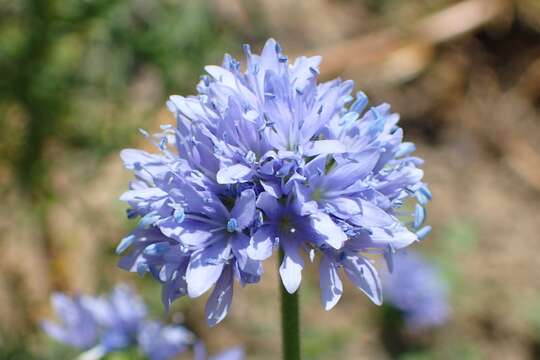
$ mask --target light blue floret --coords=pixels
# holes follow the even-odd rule
[[[227,221],[227,231],[231,233],[237,231],[238,227],[238,223],[236,219],[234,218],[232,218]]]

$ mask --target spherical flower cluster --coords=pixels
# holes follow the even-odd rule
[[[450,310],[447,298],[447,288],[436,268],[418,254],[411,252],[405,253],[401,252],[394,255],[394,269],[392,273],[386,272],[383,277],[384,283],[383,292],[388,303],[402,312],[406,327],[413,331],[443,325],[448,319]]]
[[[52,306],[62,322],[60,324],[48,321],[43,321],[42,326],[47,335],[62,343],[86,351],[77,359],[99,359],[111,352],[125,349],[137,345],[142,353],[152,360],[163,360],[172,359],[192,347],[195,355],[195,360],[242,360],[244,356],[241,348],[230,349],[214,357],[207,357],[204,345],[192,333],[182,326],[178,325],[165,325],[158,321],[148,319],[146,307],[141,298],[136,295],[130,288],[124,285],[118,285],[109,296],[95,297],[83,295],[71,297],[61,293],[56,293],[51,296]]]
[[[383,254],[390,263],[393,251],[407,246],[426,235],[430,227],[422,227],[425,215],[424,205],[432,196],[422,180],[423,172],[418,167],[423,160],[410,155],[415,149],[414,144],[402,141],[403,131],[397,125],[399,116],[391,112],[387,103],[366,110],[368,99],[361,91],[352,97],[353,82],[338,79],[318,84],[320,56],[300,57],[290,64],[275,41],[270,38],[259,55],[252,54],[248,45],[243,48],[246,58],[245,70],[232,56],[225,55],[222,66],[209,66],[197,87],[198,95],[190,97],[172,96],[167,104],[177,121],[176,126],[162,126],[163,133],[152,135],[142,131],[161,151],[155,154],[129,148],[121,153],[124,165],[135,173],[135,180],[121,198],[129,204],[128,217],[140,219],[138,227],[118,244],[117,253],[133,248],[120,262],[121,268],[142,273],[148,272],[163,284],[162,299],[166,307],[180,296],[198,297],[214,286],[205,310],[209,324],[214,325],[224,318],[231,304],[235,280],[242,285],[257,283],[263,274],[262,263],[279,247],[284,254],[279,270],[284,287],[292,294],[300,287],[305,252],[313,262],[316,254],[320,255],[320,275],[321,297],[325,309],[331,309],[342,295],[342,286],[339,273],[342,268],[348,278],[375,303],[380,304],[382,300],[380,281],[376,269],[365,254]],[[409,202],[416,203],[415,210],[410,211]]]

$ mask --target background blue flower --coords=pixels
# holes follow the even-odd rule
[[[412,331],[444,325],[448,321],[450,314],[450,306],[448,302],[448,288],[437,268],[415,252],[399,252],[394,257],[393,273],[386,272],[384,276],[383,288],[386,302],[401,311],[407,327]]]
[[[240,347],[227,350],[213,357],[207,357],[204,345],[195,335],[184,327],[179,325],[167,325],[157,321],[148,319],[145,303],[130,287],[120,283],[108,296],[93,297],[88,295],[72,297],[59,293],[51,295],[51,301],[57,316],[61,319],[61,323],[42,321],[42,328],[47,335],[59,342],[85,351],[78,358],[89,360],[99,359],[111,352],[124,350],[137,346],[141,353],[150,360],[164,360],[173,359],[192,348],[197,360],[243,360],[245,351]]]

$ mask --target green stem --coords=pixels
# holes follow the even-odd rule
[[[299,311],[298,290],[293,294],[288,294],[280,279],[281,305],[282,344],[283,360],[301,360],[300,351],[300,336]],[[279,251],[280,265],[283,260],[283,251],[281,248]]]

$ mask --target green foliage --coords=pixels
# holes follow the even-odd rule
[[[460,269],[460,259],[476,247],[478,240],[478,236],[474,226],[471,222],[461,219],[457,219],[446,224],[437,238],[436,243],[440,245],[436,253],[438,254],[434,259],[442,270],[444,275],[450,286],[455,291],[460,291],[462,287],[467,285],[464,282],[464,277]]]
[[[146,357],[142,355],[138,349],[134,347],[132,348],[131,348],[120,351],[113,352],[108,354],[104,359],[105,360],[146,360]]]
[[[456,220],[451,222],[444,227],[442,235],[445,249],[454,254],[472,250],[476,246],[478,239],[473,223],[463,220]]]
[[[22,360],[33,359],[32,355],[26,347],[21,343],[8,343],[10,344],[0,346],[0,359]]]
[[[219,62],[218,56],[234,36],[212,17],[206,2],[165,0],[153,2],[114,0],[77,1],[19,0],[5,6],[0,13],[0,71],[4,78],[0,87],[0,126],[5,129],[0,136],[0,142],[8,141],[9,145],[0,147],[0,156],[11,160],[19,182],[26,189],[39,194],[47,191],[48,145],[52,143],[74,150],[91,149],[93,154],[103,156],[127,143],[126,136],[132,137],[149,112],[162,105],[165,95],[173,91],[183,92],[191,89],[206,62]],[[142,95],[136,96],[133,89],[139,83]]]
[[[348,333],[345,330],[340,332],[333,330],[324,331],[320,329],[308,329],[303,329],[302,340],[302,349],[305,359],[317,359],[340,358],[341,349],[342,349],[349,339]]]
[[[529,323],[532,328],[533,332],[533,336],[536,341],[540,341],[540,299],[536,299],[534,305],[529,307],[527,312],[528,320]]]

